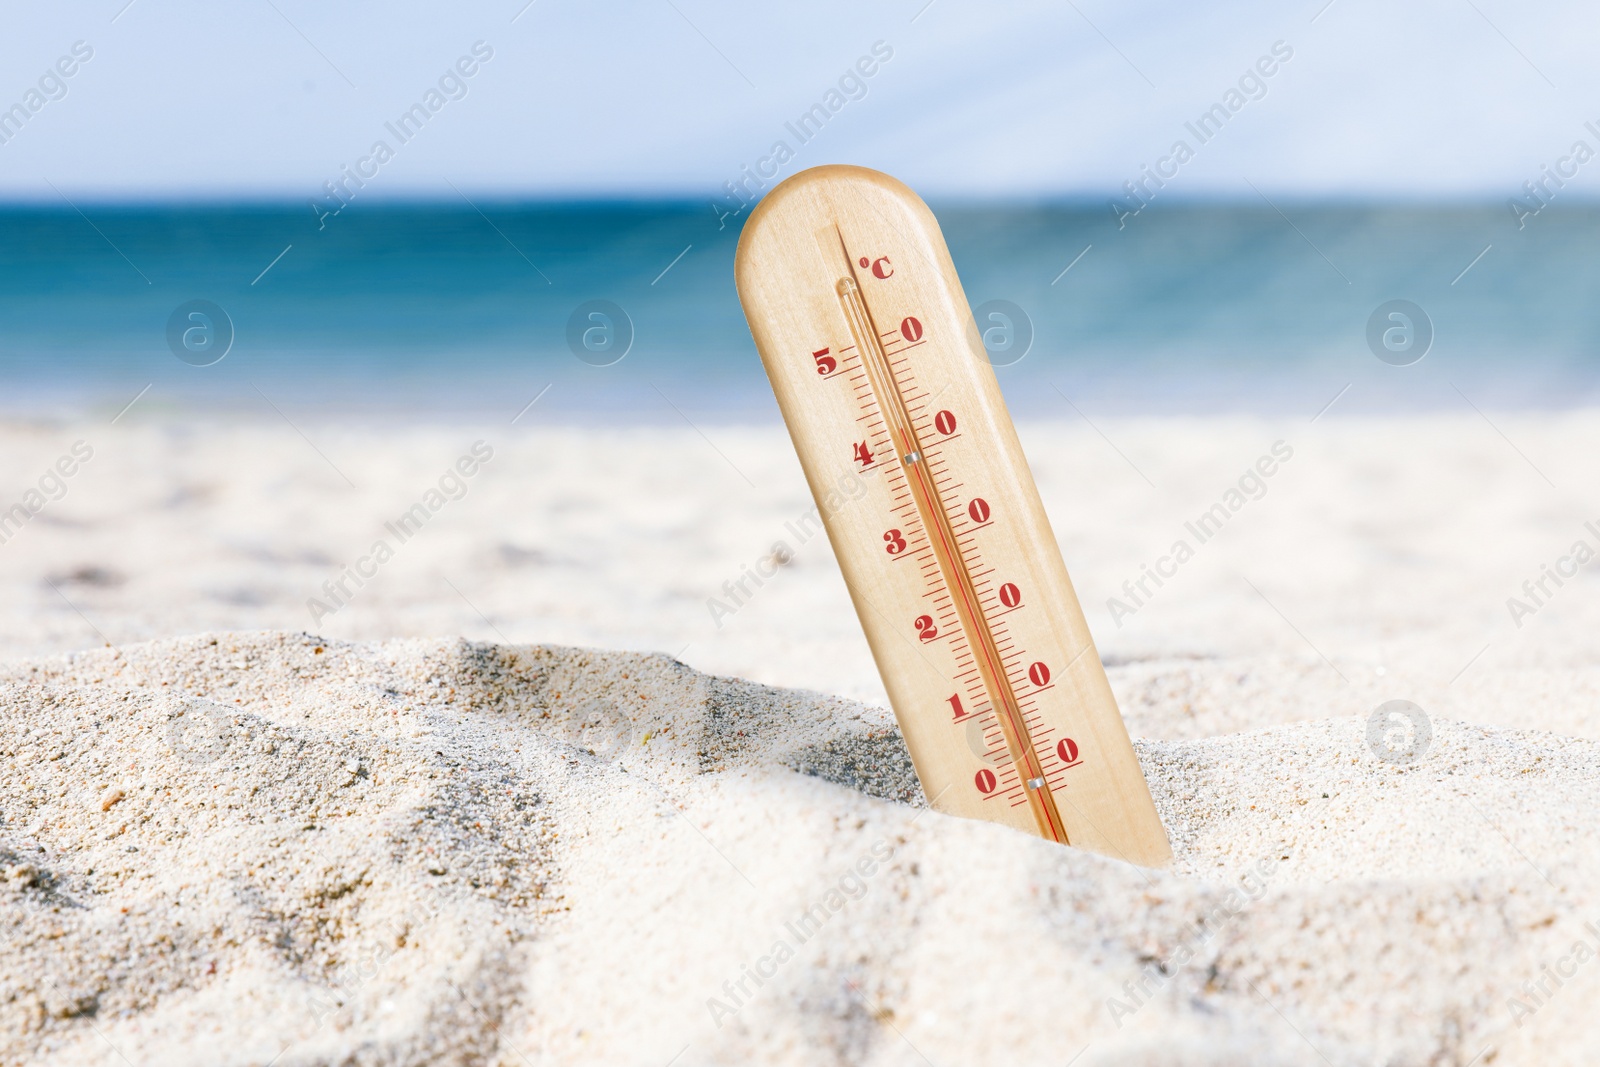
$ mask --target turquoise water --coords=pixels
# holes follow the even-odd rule
[[[778,417],[733,291],[732,262],[741,217],[720,221],[705,203],[464,203],[352,207],[319,223],[308,206],[290,205],[0,210],[0,367],[6,412],[117,407],[150,384],[143,403],[163,409],[266,410],[264,398],[296,411],[514,414],[548,384],[540,418],[679,420],[678,411],[715,420],[764,421]],[[1064,393],[1084,412],[1316,411],[1348,383],[1337,412],[1458,407],[1464,394],[1483,407],[1543,408],[1595,403],[1600,347],[1599,207],[1549,207],[1520,229],[1504,205],[1432,206],[1262,203],[1153,205],[1121,226],[1102,204],[1012,205],[934,204],[973,305],[1004,300],[1024,311],[1033,337],[1026,356],[998,373],[1018,414],[1068,414]],[[1432,347],[1418,364],[1395,367],[1376,358],[1366,342],[1367,319],[1381,303],[1399,297],[1419,304],[1434,327]],[[579,305],[598,299],[620,306],[633,326],[632,348],[610,367],[580,360],[568,345],[568,322]],[[189,300],[210,300],[232,324],[233,344],[221,362],[201,367],[209,321],[196,334],[202,351],[180,361],[168,345],[168,318]]]

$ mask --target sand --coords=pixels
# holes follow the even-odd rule
[[[0,1062],[36,1064],[890,1064],[1020,1062],[1096,1064],[1587,1064],[1600,977],[1600,854],[1594,848],[1600,765],[1591,571],[1583,567],[1515,626],[1505,602],[1584,537],[1584,466],[1600,435],[1583,415],[1483,421],[1476,416],[1405,420],[1155,420],[1024,427],[1024,439],[1177,855],[1169,870],[1149,871],[926,810],[824,540],[798,541],[786,526],[809,507],[781,431],[764,428],[643,429],[596,442],[577,429],[316,427],[303,437],[265,424],[45,423],[1,426],[9,502],[82,439],[95,453],[0,551],[0,753]],[[1277,440],[1293,441],[1294,458],[1119,627],[1107,604]],[[306,604],[481,440],[494,452],[340,610],[313,620]],[[704,602],[786,538],[790,561],[718,629]],[[1368,730],[1376,706],[1400,698],[1421,706],[1425,731]]]

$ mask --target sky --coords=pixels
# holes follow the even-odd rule
[[[362,198],[708,196],[760,167],[772,182],[816,163],[853,162],[892,172],[927,196],[958,198],[1107,197],[1159,167],[1167,198],[1267,196],[1505,200],[1553,166],[1571,172],[1559,194],[1576,200],[1600,190],[1600,159],[1580,167],[1570,156],[1580,138],[1600,152],[1600,93],[1600,8],[1577,0],[1534,5],[1507,0],[1229,2],[866,0],[779,5],[683,0],[461,0],[453,3],[281,0],[98,0],[12,7],[0,45],[0,110],[21,104],[27,121],[0,127],[0,200],[315,199],[351,168],[363,172]],[[814,105],[834,106],[824,127],[804,142],[788,127]],[[1188,127],[1217,103],[1228,117],[1203,140]],[[433,104],[420,130],[388,128],[412,106]]]

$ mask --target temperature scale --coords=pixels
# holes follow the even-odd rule
[[[1149,867],[1166,863],[1170,849],[937,222],[920,198],[887,174],[851,166],[823,166],[800,173],[777,186],[756,209],[739,239],[736,273],[741,302],[928,800],[937,811],[992,821]],[[846,496],[835,489],[858,477],[868,490]]]

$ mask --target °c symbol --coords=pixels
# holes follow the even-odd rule
[[[872,263],[871,269],[874,276],[880,279],[886,279],[894,273],[887,257],[881,257]]]

